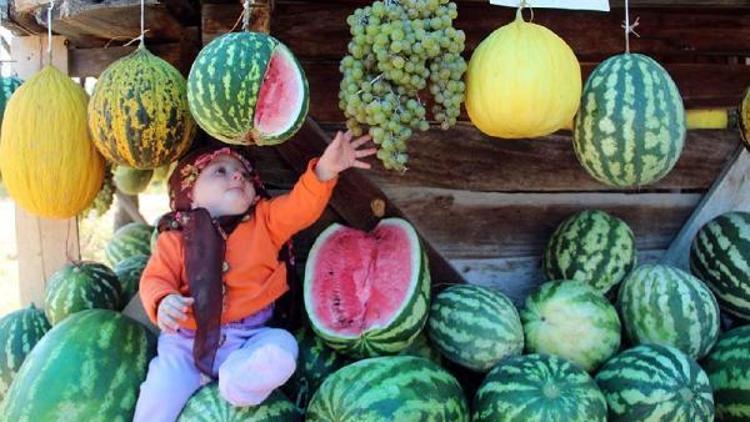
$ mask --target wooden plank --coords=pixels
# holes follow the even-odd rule
[[[708,108],[717,107],[734,108],[742,100],[742,95],[750,84],[750,71],[746,65],[686,64],[665,64],[665,67],[672,76],[679,88],[687,108]],[[320,123],[340,122],[345,119],[338,107],[338,94],[341,77],[337,62],[303,61],[302,65],[305,71],[310,87],[310,113]],[[597,64],[585,62],[582,66],[582,76],[585,80]],[[463,109],[461,120],[468,121],[468,117]]]
[[[329,205],[351,226],[365,230],[371,230],[382,216],[408,218],[376,185],[369,181],[362,171],[355,169],[351,169],[340,176]],[[276,147],[288,164],[300,174],[306,167],[309,159],[320,155],[326,147],[329,138],[321,128],[311,119],[307,118],[306,122],[294,138]],[[462,282],[462,278],[456,271],[433,247],[423,235],[424,245],[430,264],[430,270],[434,283],[447,282]]]
[[[650,193],[636,194],[614,193],[495,193],[415,187],[385,184],[380,186],[383,191],[434,247],[448,259],[477,259],[534,256],[540,255],[553,231],[564,219],[576,212],[586,209],[601,209],[623,219],[634,231],[639,250],[666,249],[674,236],[687,219],[702,195],[695,193]]]
[[[689,254],[690,246],[697,231],[705,224],[714,218],[726,212],[733,211],[750,211],[750,153],[742,146],[738,146],[735,152],[730,159],[710,190],[702,199],[688,220],[671,243],[663,259],[664,263],[676,266],[685,270],[689,270]]]
[[[37,217],[16,206],[15,220],[17,237],[20,289],[20,303],[24,306],[32,302],[38,307],[43,306],[44,302],[46,282],[51,274],[71,260],[79,260],[80,256],[77,219],[73,218],[62,220],[50,220]],[[27,79],[47,63],[47,37],[32,36],[30,37],[13,37],[12,48],[13,69],[23,80]],[[55,36],[52,45],[52,54],[53,64],[65,74],[68,70],[68,57],[64,38]]]
[[[603,185],[588,175],[577,160],[572,147],[570,134],[557,134],[537,139],[509,141],[486,137],[470,124],[462,123],[447,131],[434,128],[427,132],[416,133],[409,142],[409,170],[403,174],[385,170],[377,160],[367,177],[379,184],[387,183],[402,186],[427,187],[486,192],[580,192],[588,191],[629,192],[707,191],[722,168],[727,158],[740,143],[736,129],[724,130],[689,130],[683,154],[672,172],[658,183],[638,189],[618,189]],[[290,189],[298,174],[287,166],[276,150],[267,148],[255,148],[254,153],[264,181],[277,188]],[[323,125],[323,129],[331,136],[344,125]]]
[[[526,257],[473,259],[455,259],[449,260],[463,275],[468,283],[480,285],[501,291],[511,299],[517,307],[522,307],[527,296],[533,292],[545,279],[541,269],[542,255]],[[665,252],[664,250],[647,250],[638,252],[638,264],[657,263]]]
[[[750,38],[750,9],[697,9],[689,7],[649,9],[632,7],[632,16],[640,16],[638,32],[641,36],[630,39],[632,52],[641,52],[660,57],[682,58],[691,61],[694,55],[750,56],[750,45],[744,41]],[[301,58],[337,59],[346,54],[346,47],[351,37],[345,18],[364,2],[278,2],[272,20],[275,35],[285,43]],[[624,41],[621,26],[624,16],[623,10],[614,10],[610,13],[579,12],[545,9],[536,11],[534,21],[549,28],[564,39],[581,59],[599,61],[603,58],[624,52]],[[516,11],[509,8],[492,6],[484,2],[459,2],[459,15],[454,25],[467,33],[467,50],[464,57],[469,57],[474,48],[495,29],[511,21]],[[210,38],[231,29],[241,11],[241,4],[229,3],[225,4],[204,4],[202,16],[204,31]]]

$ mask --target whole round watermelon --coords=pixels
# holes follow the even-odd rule
[[[94,262],[70,263],[54,273],[48,281],[45,299],[45,313],[51,324],[55,325],[76,312],[97,308],[101,309],[120,310],[122,306],[122,295],[120,283],[115,273],[108,267],[102,264]]]
[[[122,292],[122,307],[126,306],[138,291],[141,276],[149,260],[150,256],[139,254],[127,258],[121,261],[115,266],[113,270],[119,280]]]
[[[461,422],[469,422],[469,410],[462,388],[453,376],[429,360],[410,356],[389,356],[365,359],[344,367],[328,377],[313,396],[306,413],[306,420],[312,422],[412,421]]]
[[[0,319],[0,403],[2,402],[21,365],[37,343],[51,327],[42,310],[36,309],[33,304],[26,308],[10,313]]]
[[[711,291],[699,280],[686,272],[670,266],[649,264],[638,268],[623,283],[620,289],[617,302],[627,336],[634,344],[655,343],[674,346],[694,359],[699,359],[706,355],[717,340],[720,328],[719,307]]]
[[[10,77],[4,77],[0,76],[0,128],[1,126],[2,118],[7,103],[11,96],[15,91],[22,83],[20,79],[12,76]],[[2,181],[2,176],[0,173],[0,181]]]
[[[141,383],[145,380],[149,362],[156,355],[156,340],[143,325],[114,311],[97,309],[76,313],[51,329],[37,344],[27,357],[0,407],[0,418],[4,421],[84,421],[99,422],[128,421],[132,420]]]
[[[586,283],[578,281],[560,281],[545,283],[526,299],[525,306],[521,313],[524,330],[526,352],[557,355],[568,360],[588,372],[592,372],[619,350],[621,339],[621,324],[615,308],[601,293]]]
[[[603,395],[592,378],[585,372],[560,357],[549,355],[530,354],[523,356],[516,356],[503,361],[489,372],[476,394],[473,409],[473,422],[541,422],[554,421],[577,422],[605,422],[607,418],[607,405]]]
[[[605,184],[618,187],[634,187],[655,183],[669,173],[676,163],[682,151],[686,135],[685,111],[682,99],[677,87],[665,69],[653,59],[645,55],[628,53],[611,57],[597,66],[591,74],[584,87],[579,111],[574,122],[574,149],[579,162],[592,177]]]
[[[304,287],[304,303],[311,324],[316,333],[333,349],[357,357],[364,357],[399,353],[411,344],[423,328],[428,315],[430,280],[427,259],[415,230],[407,221],[395,218],[383,219],[371,232],[365,232],[333,223],[319,235],[311,249],[306,265]]]
[[[714,420],[714,403],[711,386],[706,374],[695,361],[675,348],[653,344],[644,344],[628,350],[609,360],[600,370],[595,378],[607,401],[609,412],[609,422],[620,422],[645,421],[652,422],[708,422]]]
[[[108,260],[114,267],[120,262],[130,257],[138,255],[151,255],[151,239],[153,228],[149,225],[136,222],[132,222],[125,225],[116,230],[112,237],[106,246],[105,253]]]
[[[196,126],[188,108],[185,79],[179,71],[166,61],[152,54],[141,44],[135,51],[109,65],[98,79],[88,107],[88,124],[95,145],[106,158],[117,164],[140,169],[153,169],[164,165],[179,158],[189,147],[196,132]]]
[[[605,295],[631,272],[637,261],[637,254],[633,232],[624,221],[599,210],[585,210],[570,216],[558,226],[547,244],[542,264],[544,273],[548,281],[561,280],[578,280],[590,284]]]
[[[695,236],[690,251],[690,265],[692,273],[705,282],[716,296],[722,310],[750,322],[750,213],[744,212],[729,212],[715,218],[702,227]]]
[[[712,351],[703,362],[703,367],[707,374],[713,389],[717,420],[726,421],[750,421],[750,326],[743,326],[722,334]]]
[[[307,114],[309,105],[308,85],[303,69],[291,51],[282,43],[270,35],[254,32],[237,32],[226,34],[215,39],[203,48],[194,61],[188,79],[188,98],[190,109],[198,124],[211,136],[227,143],[240,144],[275,145],[283,142],[293,136],[301,126]]]
[[[431,306],[427,329],[430,339],[435,346],[447,359],[478,372],[486,372],[504,358],[522,353],[524,346],[524,332],[519,315],[511,300],[501,293],[482,286],[465,284],[452,286],[437,294]]]
[[[302,414],[282,393],[275,391],[262,403],[258,406],[238,407],[233,406],[220,395],[217,381],[204,386],[189,399],[177,420],[179,422],[265,422],[293,422],[302,421]]]

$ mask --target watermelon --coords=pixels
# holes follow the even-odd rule
[[[45,299],[45,313],[51,324],[56,325],[69,316],[80,311],[97,308],[101,309],[120,310],[122,306],[122,294],[120,284],[116,274],[108,267],[102,264],[94,262],[70,263],[53,274],[48,281]]]
[[[750,213],[744,212],[729,212],[715,218],[703,226],[696,235],[691,246],[690,255],[690,266],[692,273],[705,282],[714,293],[723,311],[750,322]]]
[[[577,158],[586,171],[595,179],[605,184],[617,187],[634,187],[655,183],[669,173],[676,163],[682,151],[686,135],[685,111],[682,99],[677,87],[665,69],[653,59],[645,55],[628,53],[610,57],[595,68],[584,86],[580,109],[574,122],[573,143]]]
[[[297,406],[304,409],[314,393],[325,379],[332,373],[349,363],[351,360],[326,346],[322,340],[310,329],[304,327],[296,332],[295,336],[299,346],[299,350],[296,369],[294,374],[283,387],[283,391],[294,401]]]
[[[605,398],[592,378],[584,371],[558,356],[531,354],[523,356],[516,356],[503,361],[489,372],[476,394],[474,404],[473,422],[544,422],[551,421],[582,422],[607,421],[607,408]]]
[[[366,359],[351,364],[337,371],[326,379],[313,397],[307,409],[306,420],[310,422],[328,422],[401,421],[468,422],[469,416],[468,405],[458,381],[446,371],[427,359],[410,356],[387,356]]]
[[[76,313],[51,329],[37,344],[21,367],[4,401],[0,406],[0,421],[6,422],[27,421],[78,421],[97,422],[128,421],[132,420],[141,382],[145,380],[149,362],[156,355],[156,339],[140,323],[113,311],[97,309]]]
[[[421,331],[423,332],[405,349],[400,352],[400,355],[405,355],[425,358],[439,365],[443,365],[442,356],[438,350],[434,347],[425,331]]]
[[[644,421],[649,422],[693,422],[712,421],[714,417],[714,402],[708,377],[695,361],[674,347],[651,344],[644,344],[628,350],[616,356],[603,365],[595,378],[607,401],[609,412],[609,421],[614,422]]]
[[[546,247],[543,262],[543,271],[548,281],[561,280],[578,280],[590,284],[605,294],[624,279],[636,265],[637,257],[634,234],[625,222],[600,210],[585,210],[569,217],[557,227]]]
[[[107,244],[105,250],[106,257],[110,263],[114,266],[125,259],[132,256],[139,255],[151,255],[151,238],[153,227],[141,223],[133,222],[125,225],[116,230],[113,236]]]
[[[154,169],[177,159],[188,149],[196,132],[196,125],[188,108],[185,77],[178,70],[166,61],[154,55],[142,43],[135,51],[111,63],[98,78],[94,92],[88,104],[88,125],[95,145],[108,160],[120,165],[142,169]]]
[[[524,338],[523,329],[518,312],[510,300],[503,294],[485,287],[465,284],[467,285],[454,285],[440,292],[433,301],[430,311],[427,330],[432,343],[449,360],[478,372],[487,372],[501,360],[507,357],[521,354],[524,347]]]
[[[276,145],[292,137],[301,126],[307,114],[309,105],[308,83],[300,63],[286,46],[270,35],[253,32],[227,33],[213,40],[202,49],[193,63],[188,79],[188,98],[190,109],[200,127],[213,137],[228,143],[238,144]]]
[[[148,186],[153,175],[153,170],[147,169],[143,170],[135,168],[119,165],[114,170],[113,178],[116,186],[120,191],[128,195],[137,195],[145,190]]]
[[[743,326],[722,334],[712,351],[703,362],[703,367],[707,374],[713,389],[717,419],[724,421],[750,421],[750,326]]]
[[[526,350],[529,353],[553,354],[566,359],[588,372],[592,372],[619,350],[621,339],[621,325],[615,307],[598,291],[587,283],[579,281],[547,282],[526,299],[525,306],[521,313],[524,331]]]
[[[395,218],[383,220],[369,233],[335,224],[324,230],[316,240],[309,254],[305,269],[304,296],[305,307],[313,329],[333,349],[357,357],[395,354],[408,347],[424,327],[429,307],[430,278],[427,260],[415,230],[407,221]]]
[[[119,262],[113,269],[120,283],[122,294],[122,305],[126,306],[138,291],[141,276],[147,264],[150,257],[146,255],[133,255]]]
[[[717,340],[720,328],[719,307],[711,291],[699,280],[686,272],[670,266],[649,264],[636,269],[620,288],[617,304],[627,336],[634,344],[649,343],[663,344],[675,347],[696,360],[706,355]]]
[[[221,396],[218,387],[218,382],[213,382],[204,386],[189,399],[177,420],[179,422],[231,422],[235,421],[256,422],[288,422],[303,421],[300,411],[281,393],[275,390],[261,405],[249,407],[234,407]]]
[[[37,343],[51,327],[42,310],[36,309],[33,304],[27,308],[16,311],[6,315],[0,319],[0,403],[1,403],[21,365]]]

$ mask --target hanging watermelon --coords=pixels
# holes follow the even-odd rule
[[[193,64],[188,79],[188,98],[191,112],[200,126],[210,135],[226,143],[268,145],[279,144],[293,136],[303,123],[308,111],[309,102],[308,85],[302,67],[289,49],[273,37],[265,34],[253,32],[228,33],[217,38],[202,49]]]

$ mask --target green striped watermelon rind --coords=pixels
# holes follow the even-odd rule
[[[45,298],[45,313],[50,323],[54,326],[73,314],[88,309],[101,309],[120,310],[122,306],[122,295],[120,283],[115,273],[107,266],[99,263],[84,261],[67,265],[53,274],[48,281]]]
[[[388,356],[365,359],[346,366],[337,371],[326,379],[313,397],[307,410],[306,416],[308,421],[362,422],[367,421],[436,421],[469,422],[469,409],[461,386],[452,375],[428,359],[411,356]]]
[[[97,309],[76,313],[51,329],[38,343],[26,359],[0,408],[0,422],[43,421],[79,421],[104,422],[132,420],[140,385],[145,379],[149,362],[156,354],[156,339],[143,325],[114,311]]]
[[[738,211],[724,213],[710,221],[701,228],[694,237],[690,252],[690,267],[693,274],[707,284],[714,294],[722,310],[734,316],[750,322],[750,213]]]
[[[548,282],[542,285],[526,299],[525,306],[520,312],[523,325],[526,349],[527,353],[540,353],[560,356],[588,372],[593,372],[602,364],[619,351],[621,343],[621,325],[616,309],[596,288],[582,281],[561,281]]]
[[[276,390],[258,406],[237,407],[233,406],[222,397],[219,391],[218,382],[214,381],[202,387],[189,399],[177,420],[179,422],[222,422],[241,421],[264,422],[296,422],[302,420],[302,413],[282,393]]]
[[[543,271],[548,281],[561,280],[577,280],[589,283],[605,295],[624,279],[637,264],[637,253],[634,234],[630,228],[624,221],[601,210],[584,210],[569,217],[557,227],[547,244],[542,262]]]
[[[43,311],[38,309],[33,304],[26,308],[12,312],[0,318],[0,404],[3,399],[23,362],[39,341],[51,327]]]
[[[122,297],[121,306],[125,307],[138,292],[139,286],[140,278],[150,258],[148,255],[139,254],[127,258],[119,262],[113,269],[121,285]]]
[[[413,227],[405,220],[396,218],[382,219],[378,225],[396,225],[405,231],[414,247],[410,262],[411,268],[418,268],[406,296],[412,299],[401,304],[390,323],[382,327],[371,327],[360,335],[343,335],[326,328],[322,321],[311,311],[314,307],[312,293],[312,279],[314,272],[314,267],[320,249],[327,239],[340,229],[348,229],[341,225],[335,223],[326,228],[318,237],[310,250],[306,264],[304,286],[304,302],[308,317],[315,333],[323,339],[328,346],[337,351],[355,357],[369,357],[396,354],[408,347],[420,333],[427,320],[429,306],[431,282],[427,257],[417,234]]]
[[[522,354],[524,346],[523,327],[518,313],[512,302],[502,293],[479,285],[460,284],[449,287],[441,292],[435,297],[431,306],[427,327],[429,338],[442,355],[451,361],[478,372],[487,372],[501,360],[507,357]],[[489,320],[492,315],[496,320]]]
[[[710,383],[706,374],[694,360],[676,348],[654,344],[643,344],[622,352],[604,364],[595,377],[596,381],[607,400],[609,412],[609,421],[615,422],[638,421],[669,422],[677,421],[694,422],[709,422],[714,420],[714,402]]]
[[[131,222],[117,229],[105,247],[105,252],[107,259],[112,266],[116,265],[121,261],[131,256],[142,254],[147,255],[151,255],[151,238],[153,227],[146,224],[135,222]]]
[[[717,340],[720,329],[719,307],[713,294],[705,284],[690,274],[679,269],[665,265],[649,264],[638,268],[623,283],[619,291],[617,304],[627,336],[634,344],[655,343],[676,347],[694,359],[699,359],[706,355]]]
[[[717,420],[726,421],[750,421],[750,325],[733,329],[722,334],[712,351],[703,361],[703,365],[712,386],[716,407],[716,414]]]
[[[564,421],[569,422],[605,422],[607,418],[607,404],[604,396],[589,374],[562,358],[552,355],[529,354],[529,355],[511,357],[501,362],[488,373],[476,394],[473,407],[473,422],[517,421],[530,422]]]
[[[592,177],[605,184],[617,187],[636,187],[656,183],[670,172],[678,160],[683,148],[687,132],[685,112],[682,98],[676,85],[665,69],[656,61],[646,55],[626,53],[608,58],[596,67],[584,86],[580,109],[574,122],[573,141],[574,149],[579,162]],[[622,69],[627,66],[637,66],[638,70],[626,74]],[[658,78],[658,92],[649,92]],[[631,79],[629,84],[623,83],[627,78]]]

